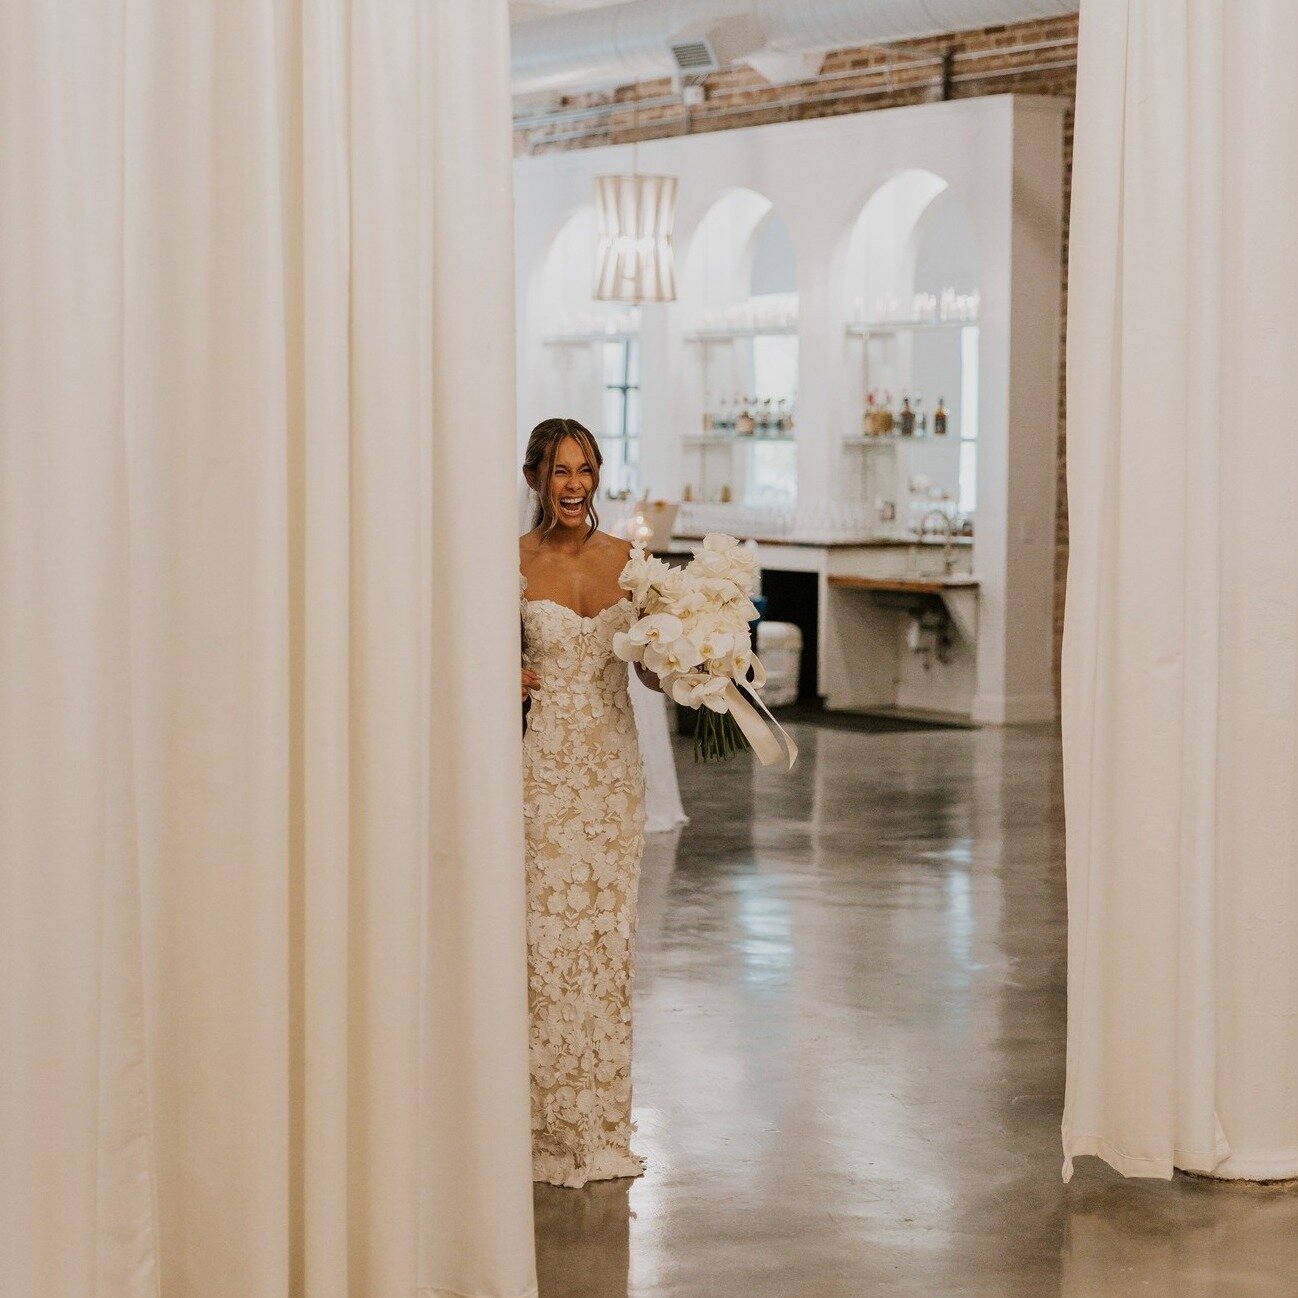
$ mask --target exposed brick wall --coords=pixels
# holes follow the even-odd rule
[[[515,132],[516,151],[522,155],[588,147],[924,103],[940,99],[1011,93],[1049,95],[1069,102],[1064,127],[1065,214],[1061,279],[1065,309],[1067,296],[1068,209],[1070,201],[1078,19],[1073,17],[999,26],[900,43],[884,48],[845,49],[828,54],[815,79],[787,86],[770,86],[747,68],[708,76],[703,104],[687,108],[665,79],[608,92],[572,96],[543,123],[527,126],[528,108],[521,106]],[[1062,631],[1068,543],[1065,467],[1064,340],[1061,322],[1056,531],[1055,624],[1056,682]]]

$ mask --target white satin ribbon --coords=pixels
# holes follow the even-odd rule
[[[755,655],[751,660],[753,679],[737,678],[727,685],[724,695],[730,712],[761,763],[766,766],[787,759],[786,770],[791,770],[798,756],[798,748],[794,740],[772,715],[756,691],[766,682],[766,672]],[[741,693],[741,689],[749,695],[769,720],[769,726]],[[779,740],[771,730],[772,725],[781,738]]]

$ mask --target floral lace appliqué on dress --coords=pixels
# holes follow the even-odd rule
[[[644,1162],[631,1152],[631,992],[637,885],[644,838],[644,784],[625,665],[612,652],[613,635],[629,626],[635,615],[626,599],[590,618],[552,601],[523,599],[524,658],[540,678],[540,688],[532,693],[524,744],[524,770],[533,1168],[535,1180],[577,1188],[588,1181],[640,1175]]]

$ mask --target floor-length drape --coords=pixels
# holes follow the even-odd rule
[[[517,663],[509,92],[505,4],[451,0],[238,0],[201,6],[154,0],[0,5],[0,1267],[0,1292],[31,1298],[386,1298],[533,1294]]]
[[[1298,263],[1292,242],[1298,190],[1297,8],[1274,0],[1126,0],[1082,5],[1071,237],[1068,357],[1068,470],[1070,557],[1062,686],[1069,888],[1069,1012],[1065,1155],[1097,1154],[1128,1175],[1170,1176],[1174,1168],[1254,1178],[1298,1176],[1298,983],[1291,937],[1298,927],[1298,581],[1288,538],[1298,485],[1287,389],[1298,342]]]

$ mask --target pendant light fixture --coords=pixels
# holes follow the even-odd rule
[[[597,217],[599,237],[594,298],[601,301],[644,302],[666,302],[675,300],[676,295],[672,233],[674,223],[677,177],[637,173],[636,111],[633,106],[632,174],[598,176],[595,180]]]

